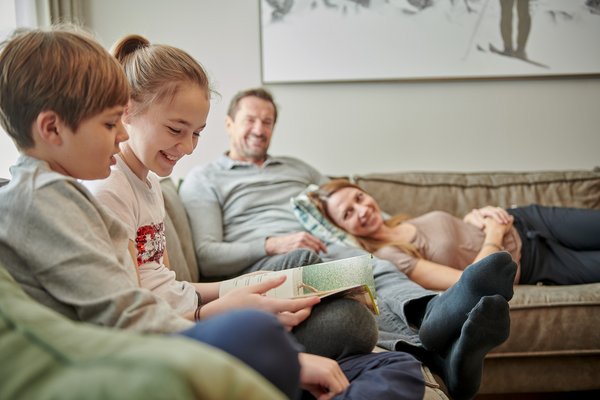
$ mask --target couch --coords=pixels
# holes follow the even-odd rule
[[[489,354],[486,359],[480,391],[481,395],[499,395],[503,399],[508,394],[555,394],[573,392],[591,396],[599,395],[600,386],[600,283],[584,285],[552,287],[548,286],[517,286],[511,303],[511,333],[508,340]],[[350,178],[376,198],[384,211],[390,214],[403,213],[418,215],[431,210],[444,210],[461,217],[473,208],[485,205],[495,205],[506,207],[533,203],[562,206],[600,208],[600,168],[595,170],[460,173],[440,172],[409,172],[357,175]],[[190,226],[183,206],[178,196],[175,183],[170,179],[161,181],[167,211],[166,232],[168,240],[167,246],[171,263],[179,279],[197,281],[201,279],[193,248]],[[429,370],[425,369],[429,387],[427,396],[445,398]]]

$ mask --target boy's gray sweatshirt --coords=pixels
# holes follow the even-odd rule
[[[100,325],[146,332],[168,333],[175,332],[191,327],[193,323],[177,315],[166,302],[138,286],[135,268],[128,250],[128,239],[123,225],[98,203],[82,184],[72,178],[52,171],[46,162],[27,156],[21,156],[15,166],[11,167],[12,182],[0,189],[0,262],[29,295],[39,302],[74,320],[84,321]]]

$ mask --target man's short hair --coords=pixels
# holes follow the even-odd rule
[[[233,120],[235,119],[235,116],[239,110],[239,103],[243,98],[250,97],[257,97],[261,99],[269,102],[273,105],[274,109],[274,119],[273,123],[277,122],[278,109],[272,94],[267,89],[263,88],[252,88],[250,89],[244,90],[237,93],[232,99],[230,103],[227,115]]]
[[[82,30],[72,26],[55,26],[49,29],[18,30],[3,44],[0,53],[0,122],[5,130],[13,139],[18,148],[26,149],[34,146],[31,126],[42,111],[54,111],[74,132],[82,121],[95,115],[110,107],[126,104],[129,98],[129,88],[121,66],[103,47]]]

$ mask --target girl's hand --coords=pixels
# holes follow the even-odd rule
[[[299,358],[301,369],[300,379],[302,388],[308,391],[318,400],[327,400],[332,398],[346,389],[350,383],[342,371],[337,362],[331,359],[315,355],[304,353],[300,353]]]
[[[473,225],[482,230],[484,230],[485,226],[485,219],[488,218],[494,219],[497,223],[502,224],[510,224],[512,227],[513,218],[504,208],[491,206],[487,206],[479,209],[474,209],[468,214],[463,218],[463,221],[472,225]]]
[[[280,276],[250,286],[238,288],[232,290],[221,297],[205,305],[202,309],[201,314],[201,318],[223,313],[229,310],[244,308],[253,308],[272,313],[278,316],[279,321],[289,330],[300,323],[310,315],[311,310],[314,305],[320,302],[320,299],[316,296],[305,297],[297,299],[287,299],[271,297],[265,295],[266,292],[281,285],[285,280],[286,276]]]

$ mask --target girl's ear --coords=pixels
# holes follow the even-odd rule
[[[132,102],[131,98],[127,103],[124,109],[122,116],[122,122],[125,124],[129,124],[131,119]]]
[[[57,113],[53,111],[44,111],[39,114],[34,123],[34,132],[36,132],[41,140],[46,143],[53,145],[62,145],[62,139],[60,133],[61,130],[66,128]]]

